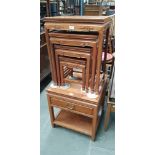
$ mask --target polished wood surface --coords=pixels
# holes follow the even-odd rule
[[[93,104],[97,104],[98,99],[99,100],[101,93],[102,89],[100,89],[99,93],[96,98],[89,98],[87,95],[87,93],[84,93],[81,89],[81,85],[79,84],[71,83],[71,84],[70,88],[66,89],[65,90],[60,87],[54,88],[50,88],[50,86],[47,90],[47,92],[51,92],[57,94],[57,93],[62,95],[61,96],[61,97],[66,96],[70,96],[70,98],[75,98],[80,100],[84,100],[92,103]],[[103,79],[100,84],[101,85],[105,84],[104,83]]]
[[[63,110],[62,110],[53,123],[60,126],[80,132],[91,136],[92,134],[92,121],[89,117],[85,117],[82,115],[78,115],[71,112],[67,112]]]
[[[111,18],[109,17],[101,16],[103,17],[95,16],[88,16],[90,17],[84,16],[75,16],[77,17],[70,16],[66,16],[64,17],[60,17],[46,18],[45,21],[45,28],[51,31],[56,31],[54,30],[61,31],[69,30],[77,32],[98,32],[98,39],[95,40],[97,41],[91,40],[72,39],[62,38],[61,38],[59,34],[59,37],[48,37],[51,39],[49,39],[52,44],[56,44],[63,45],[72,46],[87,47],[89,46],[93,48],[93,54],[92,69],[91,74],[92,72],[91,78],[92,80],[90,85],[92,93],[95,91],[95,92],[99,93],[100,70],[101,66],[102,58],[102,49],[104,33],[107,35],[105,36],[106,38],[109,34],[109,29],[111,22]],[[94,81],[96,81],[96,86],[94,89]],[[105,73],[105,63],[103,66],[104,70],[103,70]],[[107,50],[105,50],[105,58]],[[82,21],[83,23],[80,22]],[[96,74],[96,79],[95,77]],[[75,20],[76,18],[76,22]],[[62,21],[63,19],[63,23]]]
[[[94,141],[99,122],[102,112],[107,84],[107,78],[105,74],[105,65],[103,65],[104,71],[101,75],[101,67],[102,57],[103,43],[106,39],[105,46],[105,61],[107,54],[108,48],[108,44],[109,30],[111,22],[111,18],[102,16],[101,17],[97,16],[62,16],[60,17],[49,17],[45,18],[45,28],[48,51],[51,67],[53,75],[53,81],[56,86],[54,87],[48,87],[47,92],[48,102],[52,126],[58,125],[83,133],[91,136]],[[59,116],[54,116],[53,108],[55,107],[60,108],[61,110]],[[69,88],[63,87],[64,83],[70,84]],[[84,121],[89,119],[91,121]]]
[[[91,118],[93,117],[93,107],[89,105],[89,106],[84,104],[84,103],[82,104],[81,102],[77,101],[76,102],[68,99],[67,101],[66,99],[54,96],[55,97],[51,97],[51,101],[52,105],[54,105],[56,107],[61,108],[65,110],[69,110],[75,112],[73,113],[82,114]]]
[[[97,40],[98,36],[97,38],[97,34],[83,33],[84,34],[79,33],[62,31],[55,31],[57,32],[53,32],[49,33],[49,36],[52,37],[62,38],[71,39],[76,39],[91,40]]]
[[[92,140],[95,140],[96,134],[97,129],[102,112],[106,87],[107,85],[107,81],[105,81],[101,86],[100,96],[99,94],[98,98],[94,99],[90,99],[86,94],[82,93],[81,88],[79,84],[72,84],[72,86],[64,91],[64,89],[62,88],[48,88],[47,91],[48,102],[52,126],[57,125],[74,130],[91,136]],[[60,108],[61,110],[57,117],[54,114],[54,107]],[[80,97],[79,99],[79,95],[82,95],[86,97]],[[77,92],[78,96],[76,96],[75,92],[76,94]]]
[[[86,65],[86,91],[88,91],[89,82],[89,78],[90,64],[90,53],[80,52],[82,51],[78,52],[80,51],[70,50],[57,49],[56,48],[55,53],[57,68],[57,73],[59,78],[58,79],[60,83],[60,68],[59,70],[60,67],[58,57],[60,56],[64,56],[74,58],[81,58],[86,59],[87,64]],[[60,85],[62,84],[58,84]]]
[[[79,68],[82,69],[82,73],[84,73],[85,73],[85,67],[85,65],[80,64],[76,63],[61,61],[60,62],[60,67],[62,71],[61,70],[61,75],[64,75],[63,69],[66,65],[67,68],[73,68],[71,69],[75,68]],[[83,82],[83,86],[85,89],[85,79]],[[85,76],[85,74],[84,75],[83,77],[83,74],[82,75],[82,80]],[[61,79],[62,80],[64,80],[62,76]],[[63,81],[62,83],[64,84]]]

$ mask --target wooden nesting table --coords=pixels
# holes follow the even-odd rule
[[[56,125],[60,126],[91,136],[92,140],[95,140],[95,137],[100,118],[102,114],[105,92],[107,86],[107,82],[106,80],[101,82],[99,95],[97,98],[93,99],[87,97],[87,94],[82,92],[80,84],[71,84],[71,87],[65,90],[64,89],[59,87],[57,88],[48,88],[47,91],[48,104],[51,121],[51,125],[54,127]],[[60,108],[60,113],[56,116],[54,116],[54,107]]]
[[[48,52],[50,62],[50,66],[52,74],[53,83],[54,87],[52,86],[47,89],[47,94],[49,110],[51,121],[52,126],[58,125],[67,128],[83,133],[90,136],[94,140],[102,111],[103,109],[104,98],[107,84],[107,79],[104,71],[101,75],[101,69],[102,53],[103,41],[106,37],[106,45],[108,44],[108,39],[110,26],[111,22],[111,18],[107,17],[91,16],[60,16],[58,17],[49,17],[45,18],[45,29]],[[54,107],[60,108],[60,112],[56,117],[54,114]],[[71,85],[69,88],[64,87],[66,83]],[[105,51],[105,59],[106,61],[107,46],[106,46]],[[80,80],[75,80],[69,79],[70,75],[74,79],[82,79]],[[75,69],[80,70],[79,72],[75,71]],[[105,68],[105,63],[102,67]]]
[[[110,26],[111,24],[111,18],[106,16],[60,16],[58,17],[46,17],[45,20],[45,25],[46,39],[48,47],[49,58],[52,72],[52,78],[55,84],[59,84],[60,82],[58,74],[58,70],[56,69],[55,54],[54,55],[55,51],[54,45],[58,45],[71,46],[72,48],[91,47],[93,51],[91,55],[93,56],[92,65],[92,72],[91,81],[90,85],[92,94],[94,92],[99,93],[100,70],[101,66],[102,56],[102,48],[104,36],[105,32],[106,34],[106,40],[108,40]],[[86,73],[86,79],[90,75]],[[108,52],[105,52],[105,61],[106,59],[106,53]],[[104,62],[104,69],[106,64]],[[96,87],[93,86],[96,85]],[[86,71],[87,73],[87,68]],[[96,84],[93,83],[95,82]]]

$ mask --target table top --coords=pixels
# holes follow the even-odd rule
[[[61,22],[66,23],[70,23],[68,22],[75,23],[84,23],[97,24],[101,24],[111,21],[111,18],[107,16],[55,16],[53,17],[45,17],[44,20],[46,22],[50,22],[63,23]]]

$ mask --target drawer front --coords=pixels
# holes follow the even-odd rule
[[[65,99],[66,100],[62,99],[61,99],[57,97],[51,97],[51,104],[57,106],[61,108],[61,107],[66,109],[82,113],[90,115],[93,115],[93,108],[83,105],[78,105],[77,101],[76,103],[74,103],[70,101]]]

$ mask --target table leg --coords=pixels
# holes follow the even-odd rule
[[[92,136],[91,137],[93,141],[95,140],[96,136],[97,120],[98,116],[98,111],[96,107],[94,110],[94,116],[92,120]]]
[[[89,81],[89,79],[90,75],[89,77],[90,67],[90,57],[87,57],[86,70],[86,91],[88,94]]]
[[[61,80],[61,84],[63,87],[65,83],[64,82],[64,73],[63,66],[60,62],[60,72]]]
[[[45,33],[47,45],[49,59],[51,71],[52,76],[52,80],[53,80],[56,85],[57,83],[57,79],[55,67],[55,63],[54,52],[53,43],[51,46],[49,39],[48,32],[49,30],[45,28]]]
[[[58,85],[61,86],[60,73],[59,59],[59,57],[56,51],[55,55],[56,63],[57,74],[58,80]]]
[[[50,99],[51,99],[47,94],[48,103],[48,107],[50,115],[50,119],[52,127],[54,127],[54,121],[55,119],[54,114],[54,110],[52,106],[51,107],[51,103]]]
[[[91,83],[91,89],[90,87],[92,94],[94,91],[94,85],[96,70],[96,61],[97,51],[97,47],[96,44],[93,48],[93,57],[92,66],[92,70]]]
[[[98,49],[97,64],[96,80],[96,89],[95,90],[97,94],[99,93],[99,89],[100,79],[100,72],[102,57],[102,50],[103,36],[103,31],[100,31],[99,34],[99,38]]]
[[[86,67],[82,68],[82,90],[85,90],[85,78],[86,80],[85,75],[86,75],[85,72],[86,74],[85,68]]]

